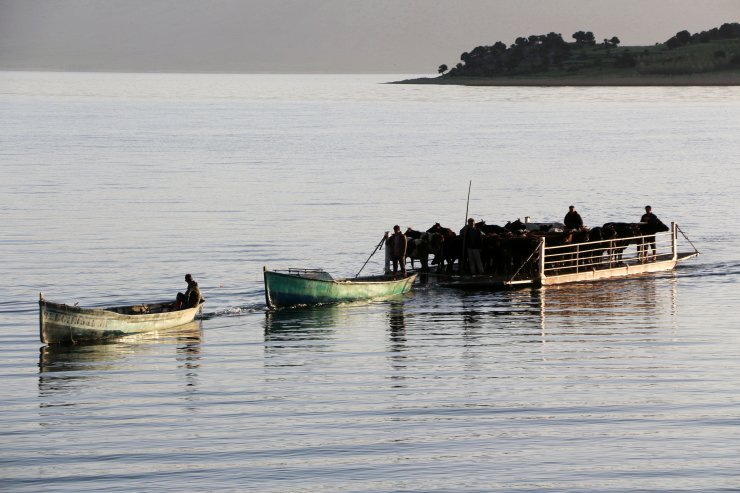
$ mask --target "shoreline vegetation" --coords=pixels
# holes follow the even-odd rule
[[[500,41],[490,46],[479,46],[461,55],[461,61],[451,68],[445,64],[439,65],[437,77],[427,77],[391,82],[395,84],[420,84],[486,86],[740,86],[740,23],[730,23],[693,35],[684,29],[665,42],[649,46],[620,46],[620,40],[615,36],[597,43],[593,32],[578,31],[572,35],[574,42],[566,42],[560,34],[535,35],[517,38],[510,47]]]

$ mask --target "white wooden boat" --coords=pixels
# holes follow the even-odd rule
[[[43,294],[40,294],[39,304],[40,326],[40,341],[47,344],[64,343],[73,343],[85,341],[93,341],[167,329],[192,322],[198,312],[203,308],[203,300],[198,306],[179,310],[174,310],[174,302],[162,302],[125,306],[98,308],[86,308],[50,302],[44,299]]]

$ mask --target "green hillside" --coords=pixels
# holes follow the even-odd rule
[[[597,42],[592,32],[579,31],[573,34],[574,42],[566,42],[560,34],[553,33],[518,38],[509,46],[499,41],[489,46],[479,46],[461,55],[461,62],[450,68],[443,64],[437,71],[442,75],[428,82],[454,83],[458,80],[480,78],[491,79],[586,78],[590,79],[692,76],[700,74],[740,74],[740,24],[733,23],[692,35],[687,31],[681,31],[665,42],[649,46],[621,46],[617,36]]]

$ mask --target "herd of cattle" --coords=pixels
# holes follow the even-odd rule
[[[561,224],[555,223],[544,224],[537,229],[532,229],[533,225],[516,220],[503,226],[489,225],[484,222],[475,223],[482,233],[481,257],[487,274],[507,276],[515,274],[536,255],[541,238],[546,238],[546,246],[577,245],[589,242],[601,242],[589,244],[589,248],[599,248],[598,244],[613,257],[620,257],[629,244],[644,244],[645,240],[639,237],[669,230],[662,222],[652,223],[631,223],[611,222],[599,227],[570,230],[563,228]],[[429,271],[429,255],[433,256],[432,265],[437,265],[437,272],[453,272],[453,266],[463,258],[463,236],[437,223],[424,232],[408,228],[405,234],[408,239],[406,257],[411,260],[412,269],[416,260],[420,262],[422,271]]]

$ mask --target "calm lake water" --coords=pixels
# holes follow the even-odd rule
[[[17,492],[244,491],[270,492],[713,491],[740,490],[740,238],[740,88],[481,88],[387,85],[408,76],[167,75],[20,73],[0,73],[0,378],[0,490]],[[393,300],[264,313],[261,267],[323,267],[338,276],[356,274],[385,231],[398,224],[424,230],[435,222],[458,229],[463,225],[469,179],[472,183],[469,215],[496,224],[530,215],[534,221],[561,220],[572,202],[591,227],[610,221],[637,221],[648,202],[664,222],[676,221],[703,254],[672,272],[612,282],[497,293],[465,293],[421,283],[412,295]],[[97,305],[173,298],[188,271],[198,280],[207,299],[207,319],[175,330],[98,345],[47,347],[38,341],[38,292],[53,301]],[[372,258],[365,272],[381,272],[382,258]]]

